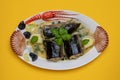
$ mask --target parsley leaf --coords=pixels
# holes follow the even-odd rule
[[[63,42],[62,38],[56,38],[55,40],[56,44],[60,46],[61,44],[62,46]]]
[[[89,41],[89,39],[85,39],[82,41],[82,45],[86,45]]]
[[[72,36],[70,34],[66,34],[61,36],[63,40],[67,41],[71,39]]]
[[[71,34],[68,34],[68,31],[62,27],[58,27],[60,28],[53,28],[51,31],[54,36],[55,36],[55,40],[56,44],[60,46],[61,45],[63,44],[63,40],[67,41],[71,39],[72,35],[71,37]]]
[[[37,42],[38,40],[38,36],[33,36],[31,39],[31,43],[33,43],[33,44]]]
[[[68,34],[67,30],[61,27],[59,29],[59,34],[61,35]]]

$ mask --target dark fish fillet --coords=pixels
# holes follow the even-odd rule
[[[55,37],[52,35],[51,28],[52,27],[46,26],[45,26],[43,30],[43,32],[44,36],[50,38]]]
[[[66,54],[69,59],[76,58],[82,54],[82,48],[80,47],[77,35],[75,35],[71,38],[72,39],[68,41],[64,41],[64,45],[65,51]]]
[[[54,61],[56,61],[60,60],[61,56],[61,47],[57,45],[54,41],[46,41],[45,43],[47,56],[47,59]]]
[[[76,32],[76,30],[80,25],[82,23],[69,23],[65,25],[64,24],[64,28],[69,31],[67,32],[70,34],[74,32],[75,30]]]
[[[61,22],[63,23],[54,24],[50,25],[45,25],[43,29],[43,33],[45,37],[50,38],[54,37],[54,35],[52,35],[51,29],[59,27],[64,25],[66,23]]]

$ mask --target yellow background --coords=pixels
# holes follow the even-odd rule
[[[120,47],[117,45],[120,44],[120,0],[68,0],[20,0],[0,0],[0,80],[120,80]],[[87,65],[83,66],[83,67],[72,70],[66,71],[56,71],[46,70],[34,67],[28,64],[27,64],[18,58],[11,49],[9,44],[10,36],[20,21],[25,19],[34,14],[36,14],[43,11],[50,10],[55,10],[55,9],[59,10],[60,9],[71,10],[82,13],[90,17],[96,21],[108,32],[109,36],[109,45],[105,51],[96,59],[92,62]]]

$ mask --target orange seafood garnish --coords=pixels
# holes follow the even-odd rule
[[[95,46],[98,52],[101,52],[107,47],[108,43],[108,36],[106,32],[102,27],[98,26],[96,29],[96,30],[94,34],[95,42]]]
[[[18,31],[14,31],[11,37],[10,42],[12,48],[15,53],[19,55],[22,55],[24,50],[25,50],[26,46],[26,40],[24,36],[21,32],[22,31],[16,30]]]

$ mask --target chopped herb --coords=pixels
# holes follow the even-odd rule
[[[52,22],[52,24],[55,24],[55,22]]]
[[[34,52],[38,53],[36,52],[40,51],[39,45],[34,45]]]
[[[86,45],[89,41],[89,39],[85,39],[82,41],[82,45]]]
[[[39,52],[43,53],[44,51],[44,50],[40,48],[39,44],[35,44],[33,48],[35,53],[39,54],[37,53]]]
[[[33,36],[31,39],[31,43],[33,43],[33,44],[37,42],[38,40],[38,36]]]
[[[66,35],[62,35],[62,39],[66,41],[70,40],[72,36],[69,34],[64,34]]]
[[[61,36],[58,34],[55,35],[56,38],[60,38]]]
[[[59,34],[61,35],[68,34],[67,30],[61,27],[59,29]]]
[[[85,28],[86,27],[82,27],[77,30],[81,30]]]
[[[89,35],[88,34],[88,32],[84,33],[85,36]]]
[[[39,33],[43,32],[42,31],[42,27],[39,27],[38,32]]]
[[[60,46],[61,44],[62,46],[63,42],[62,38],[56,38],[55,40],[56,44]]]
[[[58,35],[59,34],[57,29],[55,28],[54,27],[51,31],[53,35]]]
[[[44,39],[43,41],[43,45],[46,45],[46,41]]]
[[[80,38],[82,38],[84,36],[81,34],[79,34]]]
[[[72,35],[71,37],[71,34],[68,34],[68,31],[62,27],[58,27],[60,28],[53,28],[51,31],[52,33],[55,37],[55,42],[58,43],[56,44],[60,46],[61,44],[62,46],[63,40],[67,41],[71,39]]]
[[[58,23],[61,23],[61,21],[58,21]]]

